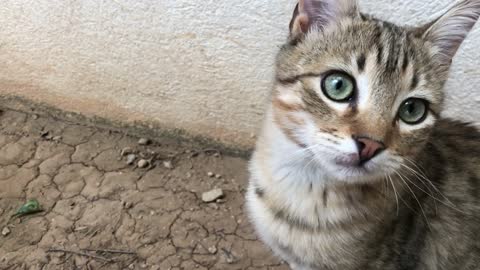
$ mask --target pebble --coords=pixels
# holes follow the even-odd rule
[[[226,260],[228,264],[233,264],[234,263],[234,259],[230,256],[228,256]]]
[[[174,169],[173,165],[171,161],[164,161],[163,164],[164,167],[168,169]]]
[[[212,172],[208,172],[207,174],[209,177],[213,177],[216,175]]]
[[[145,138],[141,138],[140,140],[139,138],[138,144],[141,145],[145,146],[146,145],[150,144],[150,140]]]
[[[62,140],[62,136],[56,136],[51,139],[56,142],[60,142]]]
[[[149,166],[150,162],[148,160],[142,159],[138,161],[137,166],[140,168],[147,168]]]
[[[4,237],[8,236],[11,232],[9,228],[8,227],[4,227],[2,231],[3,232],[1,232]]]
[[[222,189],[215,189],[210,191],[202,193],[202,201],[208,203],[216,201],[218,199],[222,198],[224,195],[224,193]]]
[[[31,117],[35,120],[39,119],[39,116],[36,114],[35,114]]]
[[[220,179],[222,176],[219,174],[217,174],[216,173],[215,178]]]
[[[123,148],[121,151],[121,156],[126,156],[130,154],[133,154],[133,149],[129,147],[125,147],[127,148]]]
[[[136,159],[136,155],[132,154],[129,154],[127,157],[127,163],[128,165],[132,165],[135,161]]]
[[[209,253],[214,254],[216,254],[218,250],[216,250],[218,249],[214,246],[208,248]]]
[[[124,202],[122,203],[124,208],[127,209],[131,209],[133,207],[133,203],[129,202]]]

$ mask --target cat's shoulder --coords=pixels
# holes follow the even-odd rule
[[[460,140],[477,141],[480,145],[480,131],[478,127],[471,123],[446,118],[438,121],[438,122],[434,130],[433,135],[437,137],[442,137]]]
[[[449,119],[440,119],[433,130],[431,143],[432,142],[445,150],[464,153],[471,157],[480,155],[480,129],[472,123]]]

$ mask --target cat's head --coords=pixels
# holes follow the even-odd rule
[[[442,110],[444,95],[443,89],[453,57],[480,15],[480,0],[465,0],[457,3],[441,17],[421,27],[402,27],[361,14],[356,2],[352,0],[300,0],[292,18],[288,43],[283,46],[277,58],[276,82],[272,97],[273,119],[290,140],[313,155],[316,162],[335,178],[348,181],[360,181],[388,175],[403,165],[408,166],[425,144]]]

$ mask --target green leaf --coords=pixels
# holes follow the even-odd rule
[[[33,200],[26,201],[28,202],[18,209],[14,216],[22,216],[36,213],[41,212],[43,211],[40,204],[36,199],[31,199]]]

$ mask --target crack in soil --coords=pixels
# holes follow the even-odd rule
[[[170,139],[161,139],[148,145],[138,145],[138,139],[121,133],[56,120],[52,118],[35,117],[16,111],[4,111],[0,116],[0,153],[13,153],[15,157],[0,157],[0,175],[9,176],[0,180],[3,186],[0,199],[0,230],[8,225],[11,233],[0,237],[0,269],[46,270],[51,269],[119,269],[186,270],[193,269],[220,270],[239,269],[288,270],[287,266],[278,261],[257,239],[245,216],[243,199],[247,178],[246,161],[240,158],[225,156],[213,149],[199,151],[194,145],[181,144]],[[32,193],[46,207],[42,213],[14,220],[8,218]],[[103,262],[97,258],[66,252],[49,253],[48,249],[59,249],[83,252],[88,249],[119,250],[131,250],[137,255],[101,253],[109,262]],[[126,157],[120,156],[121,150],[129,147],[138,158],[151,158],[153,167],[146,169],[126,165]],[[224,201],[206,204],[201,201],[201,193],[219,187],[227,193]],[[174,167],[164,165],[163,161],[170,161]],[[222,177],[210,177],[209,172]],[[41,137],[48,131],[50,135]],[[27,176],[32,179],[22,179]]]

